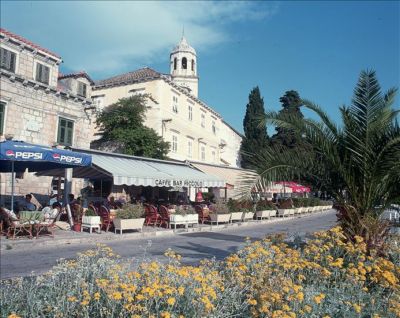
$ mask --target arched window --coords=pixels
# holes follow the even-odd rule
[[[191,70],[194,71],[195,66],[195,62],[193,58],[191,61]]]
[[[178,69],[177,68],[177,59],[175,56],[174,61],[174,70]]]
[[[182,59],[182,69],[187,69],[187,58],[185,57],[183,58]]]

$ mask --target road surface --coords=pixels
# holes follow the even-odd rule
[[[163,254],[168,247],[182,255],[182,263],[196,265],[201,259],[214,257],[219,260],[236,251],[244,245],[245,238],[249,237],[253,240],[260,239],[271,233],[286,233],[291,236],[296,235],[304,236],[309,233],[333,227],[336,221],[335,211],[332,211],[311,215],[300,218],[284,220],[282,222],[233,227],[213,232],[195,232],[155,237],[150,240],[143,238],[114,240],[107,243],[117,254],[126,259],[140,260],[144,258],[165,260]],[[69,259],[76,257],[76,253],[95,247],[93,243],[76,244],[52,246],[52,245],[19,250],[18,249],[2,250],[0,263],[1,279],[20,276],[37,275],[48,271],[61,258]]]

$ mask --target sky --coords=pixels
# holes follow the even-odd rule
[[[339,106],[350,104],[353,90],[360,72],[367,69],[375,70],[383,90],[400,86],[400,1],[394,1],[231,1],[180,1],[176,2],[170,1],[109,1],[1,1],[0,26],[56,53],[62,57],[61,72],[66,73],[85,70],[95,81],[148,66],[162,73],[169,73],[169,53],[181,38],[183,28],[186,39],[197,51],[199,83],[199,98],[221,114],[225,121],[243,133],[243,120],[250,91],[256,86],[260,88],[266,111],[278,111],[281,107],[278,99],[288,90],[297,90],[301,97],[311,100],[321,106],[336,122],[340,121]],[[400,98],[395,101],[398,108]]]

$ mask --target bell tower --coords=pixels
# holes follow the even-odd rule
[[[170,55],[170,72],[173,82],[185,89],[190,93],[196,97],[198,97],[198,87],[197,64],[197,58],[195,49],[188,44],[186,39],[183,35],[179,43],[175,46]]]

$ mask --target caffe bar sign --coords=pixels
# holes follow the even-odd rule
[[[203,187],[203,181],[191,180],[180,180],[162,179],[156,179],[155,182],[155,186],[164,187]]]

